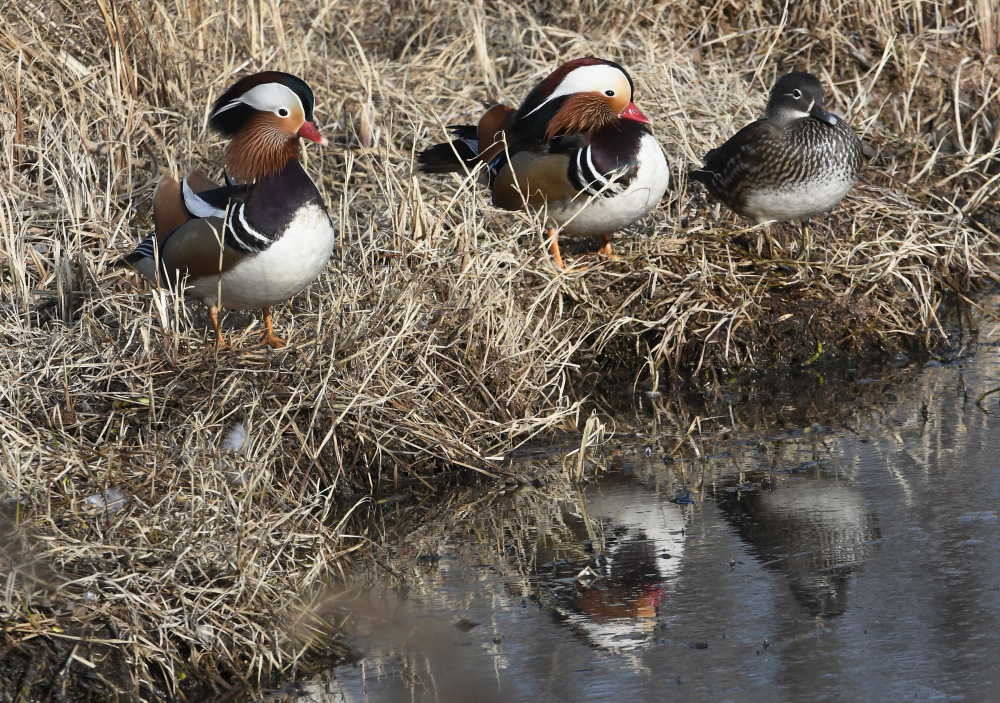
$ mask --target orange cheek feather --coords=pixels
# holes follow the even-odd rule
[[[599,129],[615,120],[616,114],[609,104],[602,96],[591,93],[582,93],[569,97],[553,117],[546,132],[546,141],[550,141],[555,136],[561,133],[584,132]]]

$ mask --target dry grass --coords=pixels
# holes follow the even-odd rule
[[[98,640],[114,641],[129,693],[154,699],[186,679],[254,681],[290,668],[329,627],[310,604],[342,576],[346,555],[367,543],[366,522],[351,518],[374,491],[436,481],[440,468],[501,474],[497,459],[533,435],[576,424],[579,409],[571,388],[577,366],[645,368],[652,380],[808,361],[815,356],[933,347],[947,341],[939,318],[942,304],[988,278],[997,246],[997,166],[1000,114],[995,7],[986,1],[959,7],[907,0],[783,7],[754,0],[685,9],[675,3],[365,2],[76,3],[24,0],[2,6],[0,213],[0,491],[5,519],[1,651],[34,652],[29,643],[44,641],[61,663],[34,669],[36,675],[78,675]],[[149,229],[149,202],[158,169],[218,163],[223,145],[204,129],[208,104],[238,75],[267,67],[296,72],[313,85],[329,149],[308,148],[306,168],[315,174],[340,232],[340,245],[320,282],[275,312],[278,331],[298,347],[275,353],[253,349],[261,324],[251,315],[228,314],[224,330],[238,351],[214,354],[199,307],[144,291],[109,263]],[[601,263],[577,251],[585,270],[561,274],[542,252],[538,219],[492,210],[473,181],[413,176],[413,150],[442,139],[445,125],[471,119],[494,97],[516,102],[540,77],[564,60],[592,53],[628,65],[671,164],[672,186],[659,211],[615,240],[621,261]],[[702,154],[760,112],[774,76],[795,66],[821,75],[834,108],[846,114],[875,152],[858,187],[834,213],[813,223],[821,260],[807,266],[789,256],[794,229],[744,231],[746,222],[710,210],[682,175]],[[249,431],[238,451],[226,453],[222,437],[239,422]]]

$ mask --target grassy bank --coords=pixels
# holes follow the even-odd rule
[[[371,494],[437,482],[461,468],[472,477],[504,474],[497,460],[529,437],[577,426],[579,406],[572,389],[580,371],[619,370],[664,384],[839,355],[870,355],[946,344],[941,310],[959,302],[978,316],[966,293],[989,280],[997,244],[998,64],[995,50],[997,19],[984,2],[957,9],[910,2],[793,8],[755,1],[684,10],[673,3],[426,3],[100,2],[71,5],[43,2],[8,3],[3,10],[0,193],[0,509],[3,515],[0,685],[16,698],[24,686],[61,676],[97,697],[114,689],[151,699],[197,680],[219,688],[289,670],[336,626],[324,602],[355,554],[380,534],[364,517]],[[224,145],[205,130],[208,105],[239,75],[268,67],[294,72],[312,84],[329,148],[306,148],[306,169],[317,179],[340,235],[333,259],[316,285],[274,312],[277,331],[295,346],[276,352],[253,347],[262,328],[256,316],[230,312],[223,327],[235,350],[215,354],[202,308],[146,291],[134,277],[109,266],[150,228],[150,196],[159,172],[219,163]],[[589,242],[567,247],[573,272],[559,272],[544,252],[537,218],[493,210],[479,185],[462,179],[414,176],[414,150],[442,139],[446,125],[475,119],[487,100],[517,101],[559,62],[586,54],[613,58],[628,67],[670,163],[672,184],[659,210],[615,239],[618,261],[598,261]],[[821,76],[832,108],[847,116],[871,149],[861,183],[832,214],[812,221],[815,262],[796,259],[794,227],[758,228],[710,206],[683,175],[704,153],[760,113],[775,75],[796,67]],[[106,682],[96,661],[117,662],[121,674]]]

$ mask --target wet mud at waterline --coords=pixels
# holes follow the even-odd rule
[[[359,649],[366,677],[378,655],[363,643],[365,605],[344,605],[373,568],[419,605],[406,549],[432,579],[452,558],[407,536],[439,533],[481,510],[484,521],[462,549],[503,544],[497,599],[549,617],[555,642],[568,633],[582,655],[663,639],[684,643],[682,657],[715,662],[721,628],[663,635],[665,608],[692,571],[723,587],[711,563],[724,551],[724,578],[760,577],[783,606],[760,605],[762,622],[784,614],[844,622],[856,615],[851,595],[898,533],[864,481],[827,456],[853,437],[829,413],[876,406],[899,372],[857,374],[872,381],[860,400],[823,395],[826,409],[777,428],[766,423],[845,370],[900,358],[979,358],[990,349],[998,226],[996,17],[990,3],[941,7],[916,2],[774,7],[757,2],[699,8],[671,3],[337,3],[195,2],[168,9],[156,3],[6,3],[0,33],[0,518],[0,696],[13,700],[206,700],[288,694]],[[264,312],[222,311],[221,332],[230,349],[217,349],[208,311],[190,296],[155,290],[115,264],[153,230],[151,203],[161,172],[180,178],[195,165],[221,181],[227,143],[205,125],[211,106],[238,78],[268,69],[300,75],[315,92],[315,123],[330,142],[305,144],[300,160],[326,207],[337,238],[319,279],[269,312],[286,348],[260,347]],[[515,104],[560,65],[590,55],[623,65],[669,169],[668,191],[648,215],[612,235],[614,259],[598,252],[600,237],[561,240],[567,269],[554,265],[540,213],[500,210],[476,175],[419,173],[416,153],[448,138],[447,125],[473,123],[488,103]],[[823,86],[826,110],[851,126],[865,146],[861,177],[842,202],[808,222],[758,226],[714,203],[687,175],[705,155],[763,113],[771,86],[793,69],[810,71]],[[775,447],[804,447],[817,422],[820,451],[788,476]],[[762,626],[740,630],[767,653],[803,633]],[[606,389],[637,389],[641,411],[624,417]],[[751,392],[771,372],[797,391]],[[459,632],[480,637],[485,615],[468,614]],[[963,342],[976,325],[983,339],[977,352]],[[970,524],[989,530],[985,507]],[[717,435],[726,416],[733,446]],[[698,526],[731,542],[706,542]],[[587,442],[583,462],[565,453]],[[832,507],[815,509],[820,486]],[[544,540],[523,532],[536,522]],[[647,448],[644,435],[668,438]]]

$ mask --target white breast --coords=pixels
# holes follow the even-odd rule
[[[779,160],[798,164],[797,168],[785,169],[783,173],[766,178],[745,191],[743,213],[761,223],[782,222],[807,218],[833,209],[852,188],[858,177],[861,163],[860,143],[849,126],[840,121],[834,131],[821,128],[812,121],[807,121],[811,132],[784,145],[784,152],[779,155]]]
[[[757,189],[747,193],[744,213],[759,223],[785,222],[797,219],[804,219],[831,209],[839,203],[853,187],[854,180],[846,177],[842,174],[836,173],[829,177],[820,179],[814,178],[804,183],[786,183],[772,189]]]
[[[613,197],[590,196],[583,192],[572,201],[549,205],[548,219],[553,223],[562,227],[561,233],[572,236],[591,236],[601,234],[610,234],[625,227],[646,214],[660,202],[667,188],[669,181],[669,170],[664,153],[657,140],[649,133],[642,137],[638,158],[639,164],[636,177],[624,192]]]
[[[314,204],[302,209],[295,217],[283,235],[263,252],[246,258],[222,275],[220,300],[218,296],[219,278],[215,276],[188,280],[188,293],[208,305],[238,309],[256,309],[284,302],[300,292],[314,280],[324,268],[331,254],[336,235],[327,213],[318,205]]]

